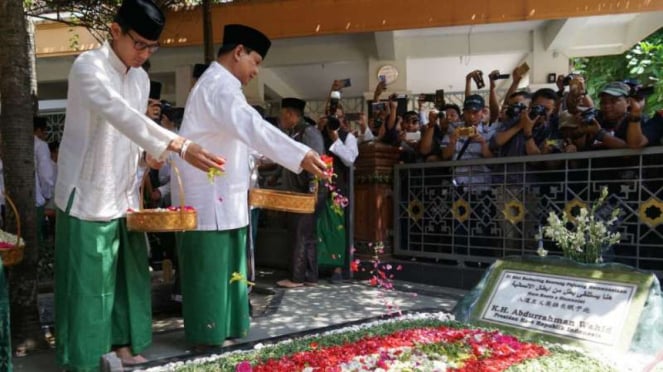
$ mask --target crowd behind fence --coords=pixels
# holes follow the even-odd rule
[[[400,256],[429,258],[463,267],[482,266],[504,256],[537,254],[538,242],[536,236],[551,211],[560,215],[565,211],[576,217],[581,207],[588,207],[599,198],[602,187],[608,187],[609,195],[603,209],[598,211],[599,218],[606,218],[615,207],[621,209],[615,229],[621,233],[621,241],[606,253],[605,260],[619,262],[655,272],[660,278],[663,273],[663,168],[663,147],[652,147],[642,150],[610,150],[576,153],[409,164],[400,164],[395,167],[394,184],[394,253]],[[552,255],[560,255],[561,251],[550,240],[543,240],[544,248]],[[468,177],[468,170],[471,177],[480,175],[482,181],[466,185],[458,182],[459,177]]]

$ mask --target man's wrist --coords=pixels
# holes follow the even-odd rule
[[[184,137],[179,136],[170,141],[170,142],[167,149],[172,152],[179,154],[181,153],[182,146],[183,146],[186,140]]]
[[[605,137],[608,133],[605,129],[601,128],[597,133],[595,137],[595,141],[602,142],[604,142],[603,141]]]
[[[640,114],[631,114],[627,116],[626,119],[628,123],[638,123],[638,125],[641,121],[641,117]]]

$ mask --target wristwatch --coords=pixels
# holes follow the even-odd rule
[[[604,129],[600,129],[596,135],[595,137],[595,141],[603,142],[604,137],[609,133]]]
[[[641,121],[641,116],[628,115],[627,118],[627,122],[630,123],[640,123]]]

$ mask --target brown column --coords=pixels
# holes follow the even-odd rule
[[[393,247],[391,234],[393,229],[393,168],[399,159],[399,153],[396,147],[390,146],[375,142],[359,145],[359,155],[355,163],[354,202],[355,200],[354,223],[355,256],[361,259],[371,257],[375,254],[369,247],[369,243],[383,242],[385,246],[384,256],[390,255]]]

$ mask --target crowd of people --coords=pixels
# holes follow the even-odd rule
[[[511,73],[512,82],[502,102],[497,99],[496,82],[505,76],[496,70],[488,74],[489,83],[488,104],[482,95],[471,92],[472,82],[483,76],[481,71],[472,71],[467,75],[465,97],[462,107],[454,104],[437,103],[432,108],[425,95],[419,96],[418,111],[407,111],[399,114],[398,96],[394,94],[371,116],[369,128],[361,137],[378,140],[401,148],[403,162],[424,162],[535,155],[624,148],[637,149],[661,144],[663,133],[663,113],[659,111],[650,116],[645,107],[647,88],[630,79],[608,83],[598,93],[598,97],[590,97],[587,92],[584,77],[578,74],[559,75],[556,83],[557,89],[543,88],[533,92],[517,89],[524,76],[520,66]],[[459,178],[466,184],[489,182],[480,175],[489,171],[475,166],[472,179]],[[378,100],[386,86],[381,81],[376,88],[374,100]],[[457,173],[463,173],[463,169],[457,169]],[[598,107],[594,104],[598,98]]]

